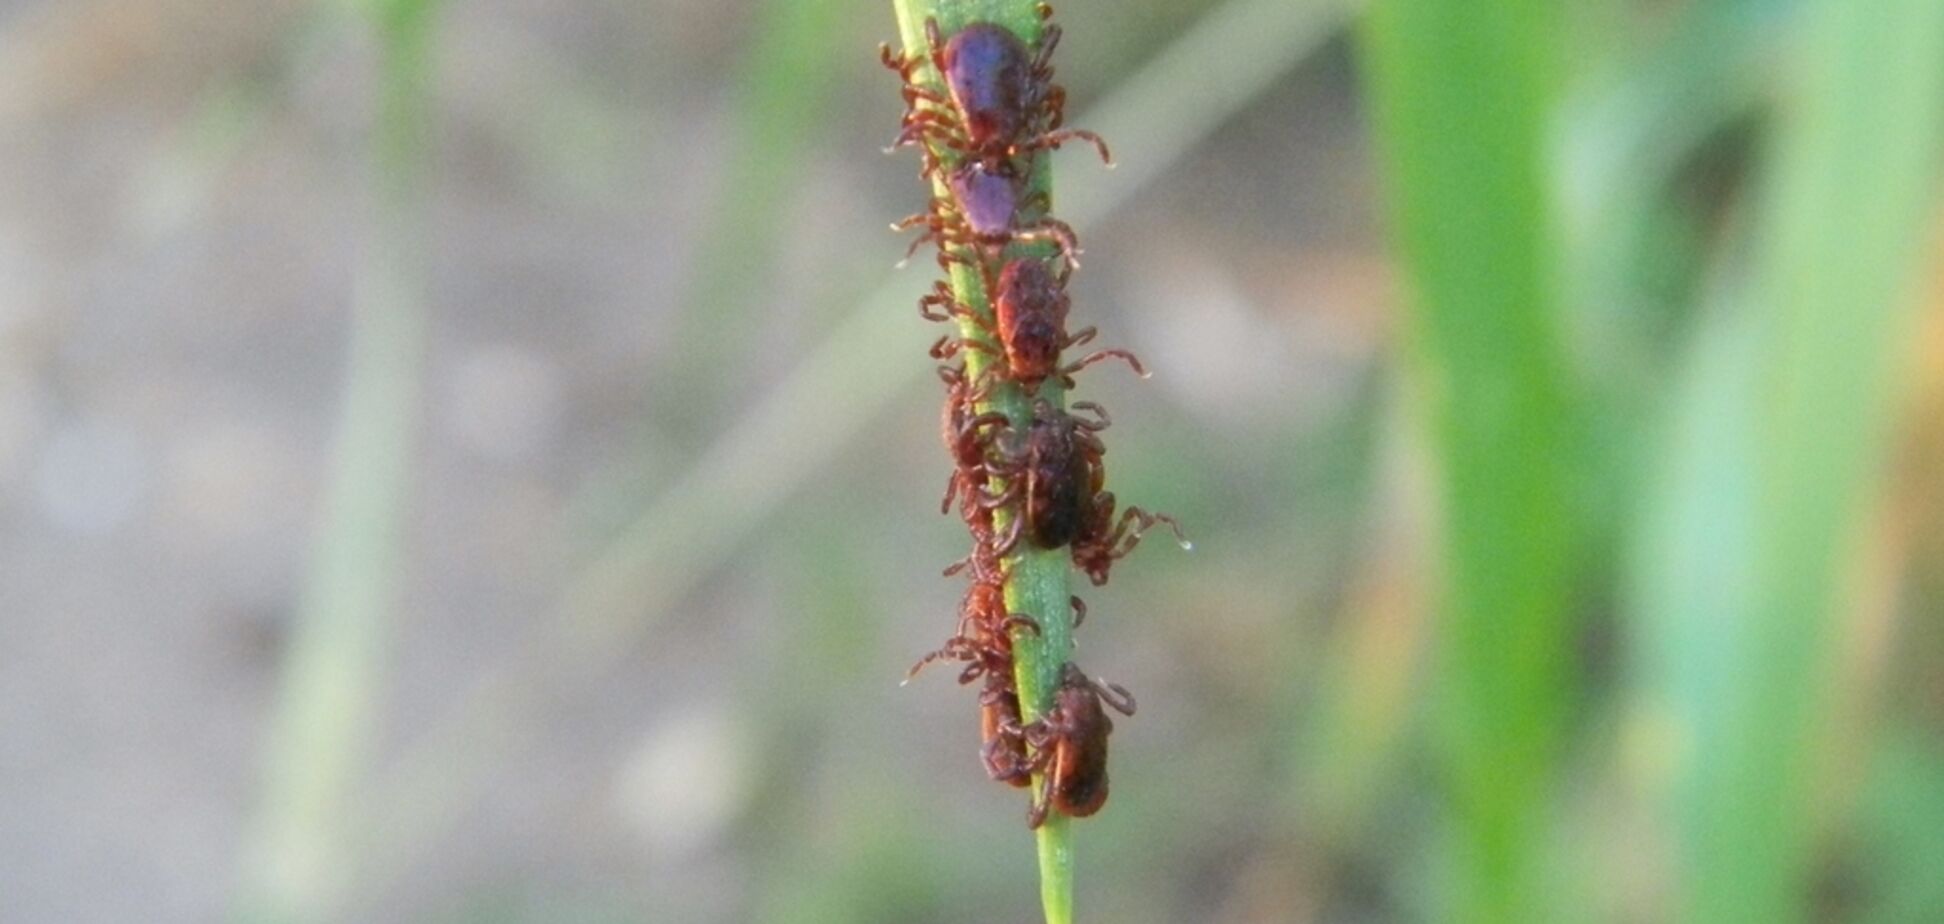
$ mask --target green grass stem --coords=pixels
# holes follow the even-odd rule
[[[1005,599],[1012,612],[1024,614],[1039,623],[1039,634],[1014,632],[1015,675],[1024,720],[1033,722],[1050,710],[1060,671],[1072,653],[1072,612],[1069,587],[1070,563],[1066,549],[1043,550],[1023,541],[1006,559]],[[1035,0],[893,0],[906,54],[927,56],[926,22],[935,18],[946,37],[974,22],[990,22],[1005,26],[1030,46],[1037,44],[1042,26]],[[1057,814],[1037,831],[1043,909],[1048,924],[1068,924],[1072,918],[1072,826]],[[1016,432],[1026,432],[1033,419],[1030,401],[1018,386],[1002,380],[978,410],[1004,412]],[[989,320],[991,311],[979,272],[959,262],[948,274],[955,297]],[[1033,189],[1050,190],[1050,157],[1036,157],[1028,182]],[[990,355],[979,350],[963,353],[968,376],[978,378],[990,364]],[[993,342],[975,322],[961,318],[958,334],[969,340]],[[934,88],[943,90],[941,77],[927,65],[918,76]],[[1040,397],[1063,406],[1061,390],[1050,384],[1040,390]],[[995,526],[1004,531],[1012,515],[1002,509],[995,517]],[[942,175],[934,179],[933,193],[949,197]],[[938,152],[948,165],[954,161],[946,151]],[[1043,782],[1036,776],[1033,791]]]

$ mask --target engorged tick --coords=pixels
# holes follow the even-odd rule
[[[907,107],[903,128],[893,146],[916,144],[955,151],[960,158],[998,165],[1042,149],[1055,149],[1068,141],[1083,140],[1095,145],[1106,163],[1113,162],[1104,142],[1093,132],[1063,129],[1065,90],[1052,83],[1051,56],[1062,35],[1058,25],[1046,24],[1036,54],[1007,28],[987,21],[968,24],[947,40],[934,18],[926,21],[926,54],[900,55],[884,45],[880,54],[885,65],[901,75]],[[921,84],[916,71],[928,59],[944,85],[943,92]],[[936,152],[928,150],[925,171],[928,176],[937,168]],[[1039,5],[1042,21],[1052,17],[1050,5]]]
[[[1007,246],[1016,243],[1050,242],[1070,268],[1077,268],[1080,249],[1071,225],[1045,214],[1048,203],[1045,194],[1026,194],[1023,179],[1008,166],[992,167],[978,161],[966,161],[948,175],[947,185],[951,195],[933,196],[925,212],[914,213],[891,225],[894,232],[923,227],[923,232],[909,245],[901,266],[929,242],[939,246],[937,261],[941,268],[949,269],[953,262],[981,266],[997,262]]]

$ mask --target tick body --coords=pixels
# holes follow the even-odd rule
[[[1031,396],[1047,378],[1055,378],[1068,388],[1074,387],[1073,374],[1097,362],[1112,358],[1125,360],[1139,376],[1148,375],[1135,354],[1119,349],[1097,351],[1064,366],[1060,362],[1064,350],[1091,342],[1097,334],[1096,328],[1088,327],[1069,335],[1065,326],[1070,309],[1065,276],[1052,273],[1041,260],[1016,260],[1005,265],[995,287],[995,317],[998,337],[1006,352],[1008,377],[1019,383]]]
[[[1022,179],[1008,167],[993,168],[981,162],[971,160],[948,175],[947,184],[972,235],[983,239],[1005,238],[1013,229],[1014,221],[1025,196]]]
[[[936,50],[936,62],[962,122],[967,142],[976,150],[987,150],[1006,145],[1025,134],[1031,112],[1029,108],[1039,102],[1034,59],[1026,45],[1007,28],[981,21],[967,26],[941,45],[936,19],[927,23],[928,40]],[[1058,30],[1050,30],[1044,46],[1049,54],[1058,37]]]
[[[1109,796],[1107,740],[1114,727],[1102,704],[1131,717],[1136,709],[1133,697],[1123,688],[1089,679],[1078,666],[1070,662],[1064,666],[1052,709],[1039,721],[1023,730],[1025,739],[1036,750],[1035,763],[1043,774],[1042,792],[1029,813],[1029,827],[1038,828],[1052,810],[1073,817],[1087,817],[1099,811]]]
[[[1071,304],[1062,283],[1039,260],[1015,260],[1005,265],[1000,275],[993,300],[999,337],[1005,352],[1009,376],[1032,392],[1047,377],[1056,373],[1062,349],[1070,343],[1064,327]]]
[[[1065,90],[1052,82],[1051,56],[1062,34],[1058,26],[1048,23],[1042,30],[1038,49],[1031,49],[1011,31],[993,22],[973,22],[947,39],[935,19],[926,20],[926,52],[902,56],[886,46],[880,50],[884,64],[901,75],[907,107],[902,130],[893,147],[916,143],[926,149],[926,176],[940,168],[940,150],[955,152],[956,159],[977,160],[995,166],[1079,139],[1094,144],[1105,162],[1112,163],[1105,143],[1093,132],[1063,129]],[[918,70],[927,59],[943,84],[943,92],[921,81]],[[1051,19],[1051,7],[1040,5],[1041,19]]]
[[[989,372],[1019,384],[1028,395],[1033,395],[1049,377],[1072,389],[1074,374],[1091,365],[1109,359],[1124,359],[1139,376],[1148,375],[1137,356],[1123,349],[1099,350],[1069,364],[1060,363],[1065,350],[1091,342],[1098,334],[1092,326],[1069,334],[1065,327],[1072,303],[1065,290],[1067,275],[1050,271],[1044,261],[1029,258],[1008,261],[995,279],[987,278],[995,312],[990,320],[961,303],[943,282],[935,283],[933,291],[920,300],[920,314],[933,321],[968,320],[998,342],[1000,362]],[[933,356],[944,360],[967,348],[993,354],[990,344],[946,337],[933,347]]]
[[[1092,402],[1076,402],[1073,410],[1094,412],[1094,419],[1074,416],[1041,399],[1034,402],[1034,418],[1022,441],[1017,439],[988,463],[991,470],[1009,480],[1006,490],[994,496],[995,503],[1023,500],[1021,515],[1014,519],[1034,545],[1049,549],[1064,546],[1079,536],[1090,515],[1088,504],[1092,485],[1105,478],[1094,474],[1106,449],[1097,434],[1110,423],[1102,409]],[[1000,555],[1010,550],[1014,535],[1002,543]]]
[[[1043,242],[1051,244],[1070,267],[1077,267],[1080,250],[1074,231],[1066,222],[1043,215],[1049,203],[1044,195],[1027,193],[1022,177],[1008,165],[993,166],[977,161],[966,161],[950,172],[945,182],[951,195],[934,196],[926,211],[910,215],[891,225],[896,232],[922,227],[923,231],[907,248],[906,261],[927,243],[936,243],[940,249],[938,261],[942,269],[956,262],[978,265],[997,264],[1008,244]]]

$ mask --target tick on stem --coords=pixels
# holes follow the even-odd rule
[[[900,55],[885,45],[880,51],[884,64],[901,75],[907,107],[903,127],[892,147],[919,144],[955,151],[960,158],[994,165],[1043,149],[1056,149],[1068,141],[1081,140],[1095,145],[1104,162],[1113,163],[1106,145],[1095,132],[1063,128],[1065,92],[1052,81],[1051,57],[1062,33],[1057,25],[1046,25],[1036,53],[1007,28],[988,22],[973,22],[946,40],[935,18],[925,23],[927,47],[925,54]],[[945,83],[944,93],[919,83],[917,70],[928,60]],[[1052,7],[1040,4],[1041,20],[1051,19]],[[939,166],[928,150],[926,175]]]
[[[1109,793],[1107,740],[1114,727],[1102,704],[1131,717],[1135,712],[1135,700],[1125,688],[1091,679],[1074,663],[1065,663],[1052,708],[1038,721],[1021,729],[1025,740],[1033,749],[1032,769],[1044,774],[1042,789],[1029,812],[1029,827],[1039,828],[1052,810],[1073,817],[1088,817],[1105,805]]]

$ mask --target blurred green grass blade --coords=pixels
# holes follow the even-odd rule
[[[1890,733],[1876,755],[1861,813],[1862,870],[1868,900],[1856,919],[1867,924],[1920,924],[1934,919],[1939,908],[1944,908],[1944,757],[1932,735],[1907,728]]]
[[[1667,27],[1659,41],[1628,56],[1612,71],[1592,78],[1562,106],[1561,161],[1561,208],[1569,307],[1579,341],[1598,346],[1586,351],[1588,369],[1618,413],[1631,415],[1656,402],[1668,365],[1667,339],[1695,301],[1707,215],[1680,195],[1676,185],[1713,143],[1752,117],[1768,99],[1790,24],[1803,5],[1799,0],[1724,0],[1687,6]],[[1603,444],[1630,446],[1624,435]]]
[[[1502,922],[1543,919],[1540,877],[1552,782],[1559,756],[1570,659],[1566,599],[1570,550],[1576,537],[1566,467],[1568,398],[1562,372],[1554,289],[1554,222],[1544,169],[1547,127],[1558,71],[1552,58],[1561,40],[1555,5],[1537,0],[1381,0],[1373,5],[1365,34],[1369,85],[1388,183],[1393,230],[1414,291],[1408,325],[1414,393],[1439,459],[1443,554],[1439,744],[1453,809],[1450,851],[1459,888],[1453,920]]]
[[[678,341],[687,346],[674,354],[656,378],[691,391],[724,389],[724,377],[713,373],[731,352],[754,336],[765,314],[758,302],[775,281],[772,271],[787,224],[770,217],[786,211],[805,186],[805,157],[778,153],[815,151],[826,135],[840,59],[857,52],[843,41],[849,6],[836,0],[769,0],[758,10],[753,38],[738,69],[731,140],[726,144],[720,192],[707,215],[698,251],[684,280]],[[720,412],[721,394],[690,402],[692,413],[706,417]]]
[[[1662,744],[1678,757],[1689,752],[1683,742],[1719,740],[1734,724],[1725,692],[1730,679],[1746,671],[1748,654],[1743,648],[1753,582],[1749,572],[1754,500],[1757,343],[1755,320],[1743,285],[1731,295],[1718,295],[1692,340],[1670,390],[1672,411],[1655,446],[1657,462],[1646,480],[1648,499],[1629,564],[1634,574],[1627,589],[1632,620],[1636,719],[1646,740]],[[1670,791],[1658,794],[1673,805],[1667,820],[1677,820],[1698,807],[1691,780],[1647,780],[1649,788],[1671,783]]]
[[[1682,704],[1683,778],[1680,785],[1685,917],[1695,921],[1789,921],[1803,918],[1815,831],[1816,758],[1829,716],[1830,654],[1839,640],[1845,576],[1875,497],[1890,434],[1911,316],[1913,269],[1933,205],[1944,99],[1944,5],[1930,0],[1828,0],[1806,14],[1800,71],[1780,107],[1755,265],[1755,357],[1749,369],[1752,423],[1747,543],[1739,547],[1695,544],[1705,555],[1747,555],[1747,561],[1714,566],[1723,575],[1745,574],[1748,587],[1718,602],[1730,611],[1708,615],[1728,632],[1717,660],[1687,664],[1712,680],[1688,678],[1696,700]]]
[[[360,255],[345,392],[322,520],[285,662],[278,706],[266,739],[262,793],[243,856],[244,875],[233,913],[238,920],[292,922],[333,920],[352,876],[353,793],[373,736],[373,717],[405,543],[405,515],[416,451],[426,334],[423,179],[434,6],[433,0],[395,0],[367,6],[382,50],[377,113],[370,144],[371,235]]]

